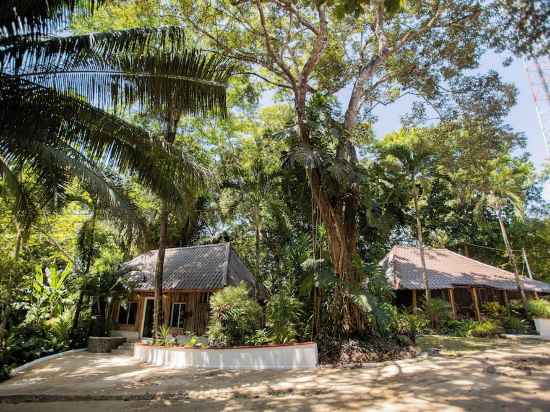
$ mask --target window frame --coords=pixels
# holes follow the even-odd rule
[[[186,308],[187,302],[180,301],[178,302],[172,302],[171,309],[170,317],[170,321],[169,324],[171,328],[182,329],[184,329]],[[177,304],[179,306],[178,313],[178,318],[176,324],[174,324],[174,311]],[[182,324],[180,327],[180,320]],[[183,306],[183,310],[182,312],[182,308]]]
[[[120,322],[120,309],[124,302],[119,303],[119,309],[117,319],[117,324],[122,325],[135,325],[137,320],[138,306],[138,302],[135,300],[131,300],[126,302],[127,306],[126,311],[126,318],[124,322]],[[134,319],[133,323],[129,323],[132,311],[131,309],[133,304],[134,305],[135,305]]]

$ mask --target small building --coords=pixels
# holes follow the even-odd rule
[[[516,299],[520,297],[514,274],[510,272],[461,255],[446,249],[425,248],[425,259],[431,297],[448,300],[451,305],[455,317],[466,317],[479,318],[479,309],[485,302],[496,301],[504,305],[508,305],[510,299]],[[419,248],[415,247],[401,246],[394,246],[381,262],[383,268],[389,281],[396,292],[396,303],[400,306],[416,308],[420,300],[424,299],[425,289]],[[550,294],[550,284],[525,277],[522,277],[527,295],[534,297],[543,294]]]
[[[166,249],[163,273],[163,290],[162,303],[164,323],[169,325],[173,336],[183,336],[189,333],[199,336],[205,333],[208,324],[209,308],[209,298],[212,293],[227,286],[238,284],[242,281],[246,282],[254,295],[258,296],[261,290],[253,275],[243,263],[229,243],[207,245]],[[129,339],[138,339],[144,337],[153,337],[154,277],[158,251],[153,249],[123,264],[122,271],[132,285],[132,292],[128,300],[114,303],[112,312],[113,336],[123,336]]]

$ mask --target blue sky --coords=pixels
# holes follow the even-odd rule
[[[492,69],[500,73],[502,80],[515,84],[518,90],[517,104],[512,108],[507,119],[508,123],[517,131],[524,133],[527,138],[527,149],[538,171],[542,169],[546,156],[546,152],[541,130],[540,130],[535,107],[526,72],[521,60],[515,59],[509,67],[503,67],[502,63],[505,56],[492,53],[487,53],[481,60],[479,71],[486,72]],[[405,98],[390,106],[377,110],[378,121],[375,125],[375,130],[377,137],[399,128],[400,123],[400,117],[409,111],[411,100]],[[544,195],[546,200],[550,200],[550,183],[546,183]]]

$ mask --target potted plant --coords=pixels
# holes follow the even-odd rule
[[[530,300],[528,303],[528,310],[530,314],[533,318],[537,331],[541,336],[550,337],[550,302],[542,299],[536,300]]]

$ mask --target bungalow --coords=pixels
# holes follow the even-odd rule
[[[504,305],[508,305],[510,299],[519,298],[519,291],[513,273],[458,254],[447,249],[437,249],[425,248],[425,257],[429,286],[432,297],[445,299],[450,303],[455,317],[480,317],[480,306],[489,301],[497,301]],[[394,246],[381,262],[384,271],[396,294],[397,304],[401,306],[412,307],[416,310],[417,300],[422,298],[425,290],[419,249],[416,247]],[[550,294],[550,284],[528,278],[522,277],[527,294],[537,298],[539,294]]]
[[[247,283],[256,297],[261,290],[253,275],[243,263],[229,243],[207,245],[166,249],[163,274],[163,288],[162,305],[164,322],[168,324],[173,335],[186,335],[186,331],[198,335],[204,334],[207,328],[209,312],[209,298],[212,293],[230,285],[236,285],[243,281]],[[133,289],[131,295],[126,301],[114,303],[112,314],[113,327],[112,335],[125,337],[132,340],[153,336],[154,276],[157,260],[157,250],[152,250],[141,255],[124,264],[122,270],[132,285]]]

